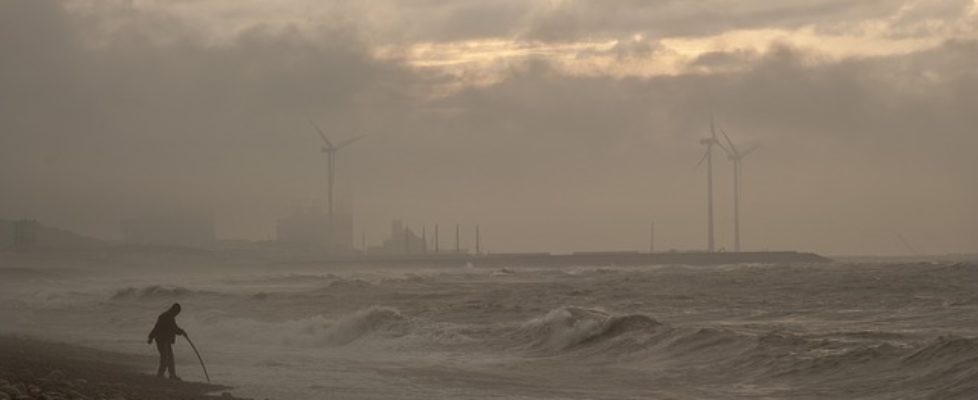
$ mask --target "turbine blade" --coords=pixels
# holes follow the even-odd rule
[[[761,146],[758,144],[750,147],[738,156],[743,159],[745,157],[749,154],[753,152],[759,148]]]
[[[342,142],[338,144],[338,145],[334,148],[339,149],[354,143],[364,138],[365,136],[366,135],[362,135],[355,137]]]
[[[698,169],[706,160],[709,155],[709,152],[704,152],[704,154],[703,156],[695,166],[694,169]]]
[[[329,149],[335,148],[334,147],[332,143],[331,143],[322,130],[315,122],[310,119],[309,118],[309,122],[314,128],[325,143]]]
[[[740,154],[732,141],[726,133],[724,129],[720,126],[720,131],[723,136],[729,145],[733,156],[740,156]]]

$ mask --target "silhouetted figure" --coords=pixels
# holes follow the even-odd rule
[[[147,343],[151,343],[155,339],[158,351],[160,355],[160,361],[157,376],[163,378],[164,370],[168,371],[170,379],[180,380],[175,371],[175,363],[172,346],[175,342],[176,335],[186,335],[185,331],[176,324],[175,317],[181,312],[181,307],[178,303],[174,303],[168,310],[160,314],[154,327],[149,334]]]

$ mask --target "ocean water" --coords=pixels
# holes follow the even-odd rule
[[[91,272],[74,269],[0,269],[0,333],[20,333],[117,351],[153,355],[156,347],[144,343],[157,315],[175,301],[184,306],[178,321],[202,352],[213,381],[236,387],[232,393],[253,398],[298,399],[951,399],[978,399],[978,266],[973,262],[842,262],[820,265],[732,265],[713,267],[659,266],[636,267],[588,266],[558,269],[512,267],[500,268],[323,269],[313,265],[185,266],[175,267],[164,262],[151,269],[116,266]],[[188,380],[204,380],[190,346],[177,342],[178,373]]]

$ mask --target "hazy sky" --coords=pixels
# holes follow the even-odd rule
[[[742,228],[745,249],[802,249],[834,254],[909,254],[896,235],[901,234],[921,253],[978,252],[978,0],[786,0],[782,1],[576,0],[271,0],[94,1],[4,0],[0,10],[0,218],[35,217],[42,222],[102,237],[119,237],[119,220],[152,211],[187,208],[214,210],[221,238],[270,239],[276,219],[296,206],[323,203],[326,163],[305,115],[314,117],[336,141],[363,133],[370,137],[339,153],[338,169],[343,195],[353,200],[357,230],[376,242],[386,235],[392,217],[410,224],[481,225],[485,248],[495,252],[646,249],[649,220],[656,219],[658,248],[705,249],[706,171],[694,167],[704,151],[698,140],[709,133],[709,114],[740,144],[763,146],[744,161]],[[731,163],[719,155],[715,160],[718,246],[732,247]]]

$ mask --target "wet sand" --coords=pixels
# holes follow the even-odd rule
[[[153,357],[108,352],[77,346],[43,341],[22,337],[0,336],[0,400],[55,399],[106,400],[142,399],[146,400],[169,399],[231,399],[230,394],[222,391],[229,387],[195,382],[185,382],[158,378],[143,372],[149,366],[155,365],[156,361]]]

